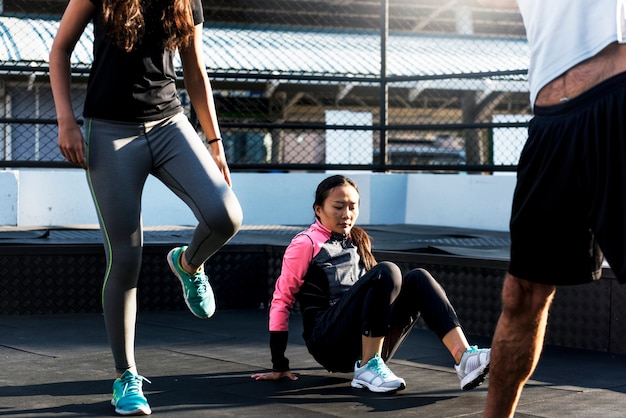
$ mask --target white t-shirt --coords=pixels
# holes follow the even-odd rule
[[[534,105],[538,92],[547,84],[575,65],[597,54],[609,44],[618,40],[618,32],[622,29],[625,0],[517,0],[526,29],[530,50],[529,83],[531,104]]]

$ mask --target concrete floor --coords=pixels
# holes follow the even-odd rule
[[[260,310],[222,310],[209,320],[198,320],[186,311],[139,313],[136,351],[140,373],[153,382],[143,387],[156,417],[268,417],[380,416],[481,417],[489,381],[472,391],[460,391],[451,356],[429,330],[415,329],[389,365],[395,373],[407,380],[407,389],[392,395],[375,394],[350,388],[351,374],[330,374],[319,367],[307,352],[302,340],[300,318],[294,313],[291,322],[290,343],[287,354],[293,369],[300,377],[298,381],[258,382],[252,380],[249,375],[270,368],[266,311]],[[0,316],[0,416],[21,417],[95,417],[115,415],[111,406],[112,360],[105,333],[102,316],[98,314],[59,314],[49,315]],[[536,372],[524,391],[516,417],[626,417],[626,356],[548,346],[545,351]],[[471,344],[488,345],[486,339],[469,336]]]

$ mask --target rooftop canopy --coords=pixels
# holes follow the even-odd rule
[[[381,37],[377,31],[363,31],[321,30],[273,27],[227,26],[205,26],[203,42],[206,64],[209,72],[288,75],[313,75],[328,76],[381,77]],[[504,77],[507,82],[520,83],[515,89],[525,89],[525,71],[528,66],[528,49],[526,41],[520,38],[479,37],[470,35],[444,35],[391,33],[387,39],[387,77],[417,77],[429,80],[498,72],[509,72],[523,75],[516,77]],[[49,50],[58,26],[59,20],[0,16],[0,71],[6,73],[18,68],[47,66]],[[71,58],[72,65],[78,68],[89,66],[92,60],[93,31],[90,24],[79,41]],[[490,77],[497,82],[500,77]]]

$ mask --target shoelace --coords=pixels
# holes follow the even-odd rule
[[[477,346],[475,344],[474,346],[470,346],[466,351],[468,353],[474,353],[479,351]]]
[[[201,296],[207,292],[208,284],[208,279],[204,271],[203,266],[200,270],[193,274],[190,274],[189,280],[193,283],[198,295]],[[182,257],[182,252],[179,257],[177,263],[181,270],[184,271],[181,262],[180,257]]]
[[[136,394],[140,392],[140,384],[144,381],[151,383],[151,381],[140,375],[136,375],[128,374],[121,380],[124,384],[124,388],[122,393],[122,397],[128,393]]]
[[[206,275],[205,275],[203,270],[200,271],[191,276],[192,277],[192,281],[194,284],[196,288],[198,295],[203,295],[207,290],[208,284],[208,280]]]
[[[391,371],[381,358],[376,358],[376,359],[373,365],[374,370],[384,378],[385,378],[391,374]]]

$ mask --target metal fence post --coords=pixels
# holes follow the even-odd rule
[[[388,163],[388,157],[387,153],[388,139],[387,121],[388,115],[388,104],[389,96],[387,78],[387,45],[389,30],[389,0],[381,0],[381,6],[380,35],[381,39],[380,46],[380,111],[379,119],[380,135],[380,166],[379,171],[386,171]]]

